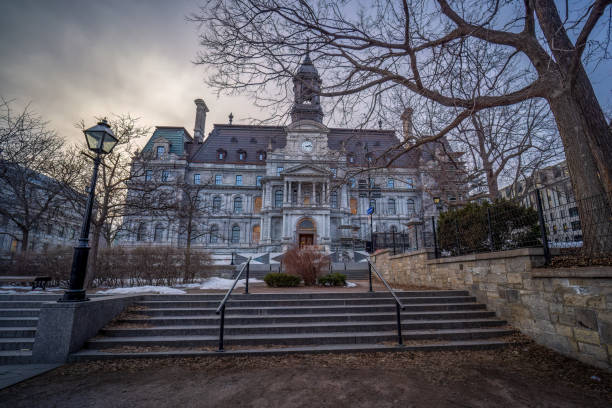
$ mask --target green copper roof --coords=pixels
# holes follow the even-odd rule
[[[188,132],[183,127],[156,127],[156,129],[151,137],[143,149],[143,151],[151,151],[156,140],[161,138],[167,140],[170,144],[169,152],[180,156],[185,154],[184,143],[187,142],[192,141],[192,139]]]

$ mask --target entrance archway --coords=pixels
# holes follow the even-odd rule
[[[296,230],[298,238],[298,243],[301,249],[306,246],[310,246],[315,244],[316,231],[316,227],[314,221],[310,218],[303,218],[297,223]]]

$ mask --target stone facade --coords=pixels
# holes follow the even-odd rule
[[[393,256],[388,250],[382,251],[373,256],[377,269],[391,283],[409,284],[440,288],[466,289],[513,326],[536,341],[557,351],[592,365],[612,370],[612,268],[604,267],[556,269],[545,269],[543,251],[539,248],[526,248],[509,251],[468,255],[456,257],[433,259],[433,252],[425,250]]]

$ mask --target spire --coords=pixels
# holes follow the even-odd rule
[[[304,58],[293,79],[294,88],[294,104],[291,113],[292,121],[295,122],[306,119],[322,122],[323,113],[320,103],[320,98],[319,94],[322,82],[310,56],[309,42],[307,40],[307,47]]]

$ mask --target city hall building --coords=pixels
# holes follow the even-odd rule
[[[397,147],[401,141],[393,130],[328,128],[322,122],[324,115],[317,92],[321,85],[321,78],[307,55],[294,78],[294,99],[289,126],[257,126],[233,124],[231,115],[227,124],[216,124],[205,139],[204,132],[207,107],[203,100],[197,98],[194,136],[182,127],[158,126],[133,164],[134,168],[143,169],[137,184],[149,183],[163,189],[191,208],[172,214],[138,213],[124,218],[127,233],[121,238],[124,245],[161,245],[186,246],[189,239],[191,248],[209,250],[217,263],[224,264],[251,256],[259,263],[275,263],[290,245],[306,246],[328,252],[337,261],[363,259],[367,243],[375,233],[397,233],[410,247],[419,247],[431,226],[430,220],[441,204],[434,205],[434,197],[449,202],[461,200],[462,187],[451,183],[440,187],[437,177],[439,149],[432,145],[411,150],[390,162],[401,150]],[[405,135],[411,131],[411,111],[407,110],[402,116]],[[133,188],[127,197],[136,198],[142,189]]]

